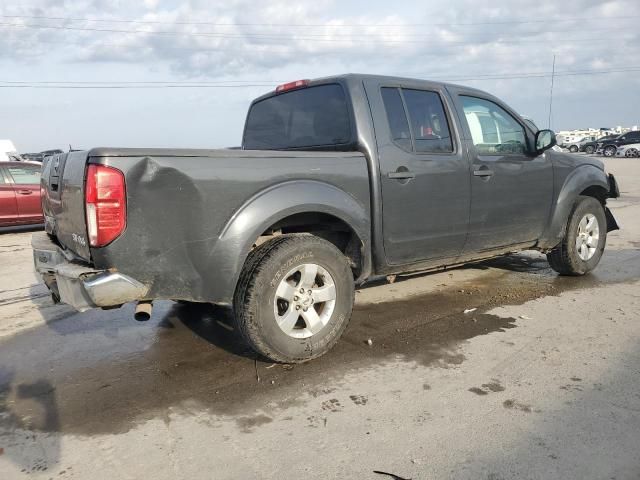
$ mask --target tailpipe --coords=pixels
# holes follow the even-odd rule
[[[134,314],[134,319],[137,321],[148,321],[151,317],[153,306],[151,301],[141,301],[137,303]]]

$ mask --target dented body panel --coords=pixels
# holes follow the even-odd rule
[[[359,153],[287,152],[263,152],[232,150],[183,151],[109,150],[100,149],[89,152],[89,162],[112,166],[124,172],[127,185],[127,226],[125,232],[109,246],[91,250],[94,267],[101,269],[113,268],[149,286],[147,298],[168,298],[227,304],[231,302],[236,281],[247,254],[258,238],[269,226],[287,216],[302,212],[324,212],[342,219],[355,229],[369,252],[370,222],[368,174],[365,157]]]

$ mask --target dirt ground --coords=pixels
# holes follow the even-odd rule
[[[236,339],[225,311],[211,307],[193,307],[158,301],[150,322],[139,324],[132,320],[133,307],[77,314],[66,306],[54,306],[32,269],[29,232],[0,233],[0,478],[111,479],[270,479],[395,478],[373,472],[380,471],[411,479],[639,479],[640,467],[640,159],[610,159],[606,166],[619,180],[623,197],[609,203],[623,230],[611,233],[603,260],[595,273],[583,278],[559,278],[537,252],[513,255],[445,272],[401,278],[393,284],[377,284],[359,290],[352,323],[336,349],[317,361],[294,367],[257,361]]]

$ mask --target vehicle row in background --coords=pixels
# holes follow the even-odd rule
[[[10,140],[0,140],[0,162],[19,162],[21,161],[42,163],[45,157],[52,156],[52,155],[64,153],[63,150],[57,149],[47,150],[36,153],[19,153],[14,143]]]
[[[596,153],[602,153],[606,157],[610,157],[615,156],[619,147],[640,143],[640,131],[631,131],[624,134],[620,135],[613,139],[609,139],[604,141],[600,141],[596,150]]]

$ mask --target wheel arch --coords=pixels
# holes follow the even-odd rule
[[[572,171],[566,178],[560,190],[552,209],[548,227],[538,243],[538,249],[547,250],[556,246],[564,236],[568,218],[577,199],[581,195],[594,197],[599,200],[605,209],[608,222],[610,217],[613,218],[605,205],[609,189],[608,178],[602,170],[592,165],[585,164]]]
[[[370,238],[370,215],[369,206],[362,204],[349,194],[333,185],[319,181],[306,180],[285,182],[271,187],[253,196],[230,218],[219,236],[211,258],[216,260],[216,270],[226,273],[225,280],[216,285],[214,302],[231,305],[238,278],[250,251],[255,246],[275,235],[290,233],[312,233],[322,237],[333,243],[347,255],[357,276],[357,281],[362,281],[370,275],[371,269]]]

